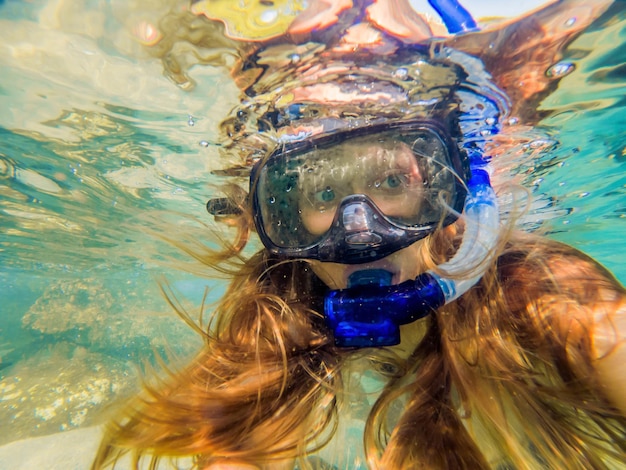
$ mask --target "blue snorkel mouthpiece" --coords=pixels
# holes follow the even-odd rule
[[[410,323],[426,316],[445,304],[445,298],[437,280],[428,273],[423,273],[414,280],[409,280],[397,285],[363,284],[341,290],[331,291],[325,299],[325,312],[328,325],[333,330],[336,345],[342,347],[353,347],[357,348],[394,345],[400,342],[400,325]]]

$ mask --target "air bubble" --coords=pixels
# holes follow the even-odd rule
[[[496,119],[492,117],[490,117],[485,119],[485,123],[490,126],[492,126],[496,124]]]
[[[0,157],[0,178],[8,178],[13,177],[15,176],[15,172],[14,165],[7,159]]]
[[[512,117],[507,120],[507,124],[513,126],[518,124],[519,123],[519,119],[515,117]]]
[[[392,76],[395,78],[403,79],[403,80],[407,78],[408,76],[408,69],[404,68],[398,68],[392,72]]]
[[[269,202],[270,204],[274,204],[276,202],[276,198],[272,196],[272,197],[269,198]]]
[[[538,149],[546,147],[554,144],[554,142],[548,139],[537,139],[535,140],[530,142],[529,145],[531,149]]]
[[[569,74],[575,70],[575,64],[568,62],[560,62],[553,65],[547,69],[545,73],[548,78],[561,78]]]
[[[260,15],[259,20],[262,22],[266,24],[274,23],[277,19],[279,15],[277,10],[267,10]]]
[[[205,148],[209,147],[209,145],[210,145],[208,141],[204,140],[203,140],[199,142],[199,145]]]
[[[188,117],[188,121],[187,122],[188,126],[193,127],[195,124],[195,120],[193,116],[189,115]]]

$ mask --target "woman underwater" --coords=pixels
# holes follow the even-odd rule
[[[92,468],[111,466],[127,452],[138,467],[144,458],[155,467],[160,459],[189,457],[198,469],[395,468],[461,469],[619,468],[626,463],[626,373],[626,292],[612,275],[587,256],[566,245],[515,230],[515,215],[501,222],[498,200],[491,185],[493,151],[509,110],[508,97],[495,85],[479,60],[444,42],[431,41],[430,26],[403,2],[315,2],[277,34],[241,40],[218,2],[198,2],[191,9],[210,18],[186,16],[189,36],[202,39],[222,32],[221,21],[231,39],[222,38],[220,44],[237,48],[240,59],[231,72],[244,93],[239,107],[222,123],[224,153],[241,162],[222,175],[250,174],[249,193],[234,183],[226,186],[227,197],[209,200],[208,211],[238,232],[223,252],[193,252],[204,263],[232,274],[232,282],[204,335],[206,345],[190,365],[146,390],[108,430]],[[435,2],[451,33],[474,28],[471,18],[449,2]],[[253,226],[265,248],[247,259],[242,253]],[[554,9],[543,12],[546,23],[556,14]],[[169,61],[169,72],[180,70]]]

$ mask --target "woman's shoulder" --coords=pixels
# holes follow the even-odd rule
[[[537,345],[549,345],[553,355],[559,350],[577,376],[591,376],[604,395],[626,416],[626,395],[622,392],[626,386],[626,290],[614,276],[596,260],[571,246],[543,237],[525,234],[516,234],[510,240],[497,261],[497,284],[506,305],[506,315],[513,317],[510,321],[516,325],[516,331],[526,337],[534,338]]]
[[[513,236],[498,259],[494,284],[500,292],[506,306],[506,312],[521,321],[552,332],[566,343],[571,343],[576,336],[582,341],[589,339],[594,343],[602,325],[622,321],[626,315],[626,291],[612,273],[591,257],[571,246],[549,239],[527,234]],[[626,338],[626,324],[617,335]]]
[[[561,294],[583,302],[590,302],[596,300],[607,300],[625,296],[626,292],[615,276],[597,261],[583,252],[569,245],[544,237],[531,234],[516,233],[509,240],[497,260],[497,271],[499,280],[507,290],[516,289],[527,293],[534,290],[539,296]]]

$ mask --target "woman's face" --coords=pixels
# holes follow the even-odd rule
[[[347,142],[337,146],[327,159],[316,165],[303,165],[303,175],[299,191],[299,208],[303,225],[312,234],[322,234],[329,230],[334,219],[338,206],[345,197],[354,194],[363,194],[369,197],[384,215],[397,219],[410,218],[420,211],[423,204],[425,182],[416,157],[410,147],[402,142],[378,143],[365,140]],[[349,276],[355,271],[369,269],[383,269],[392,273],[392,283],[396,284],[415,277],[423,271],[419,254],[423,242],[417,242],[380,260],[359,264],[346,264],[311,261],[312,270],[332,289],[346,288]]]
[[[367,140],[362,142],[349,142],[339,145],[324,164],[316,166],[302,166],[306,172],[300,185],[299,206],[302,223],[310,233],[322,234],[329,230],[339,205],[345,197],[354,194],[363,194],[369,197],[386,216],[396,218],[409,218],[420,211],[424,198],[424,178],[415,155],[409,146],[401,142],[378,144]],[[392,273],[392,283],[396,284],[417,277],[422,271],[419,252],[424,242],[417,242],[380,260],[358,264],[346,264],[311,261],[312,270],[332,289],[341,289],[347,287],[348,277],[356,271],[368,269],[383,269]]]
[[[404,142],[364,139],[357,141],[351,141],[335,146],[322,158],[318,155],[302,163],[299,178],[298,210],[303,227],[311,234],[322,235],[330,230],[342,201],[348,196],[358,194],[367,196],[385,216],[409,224],[419,219],[418,214],[429,205],[428,172],[422,165],[425,155],[419,156]],[[383,270],[391,273],[391,284],[398,284],[415,278],[426,270],[428,239],[422,239],[379,260],[356,264],[346,264],[311,260],[310,265],[315,274],[332,290],[347,288],[351,275],[361,270]],[[401,326],[402,342],[391,349],[400,357],[406,358],[424,336],[430,319],[426,319]],[[360,214],[353,213],[354,219]]]
[[[419,212],[423,202],[425,181],[418,164],[418,160],[408,145],[402,142],[392,142],[378,143],[365,140],[342,143],[329,151],[326,158],[303,164],[299,197],[299,208],[302,222],[307,231],[315,235],[323,234],[329,230],[339,205],[344,198],[353,194],[362,194],[368,196],[381,212],[393,219],[411,219],[413,215]]]

